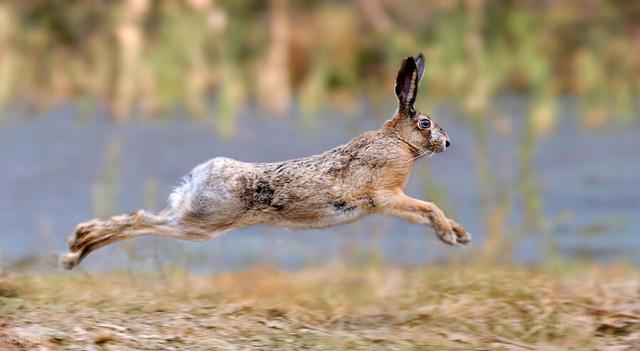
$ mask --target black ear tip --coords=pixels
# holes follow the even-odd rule
[[[408,69],[411,70],[417,67],[416,62],[414,58],[410,56],[406,57],[403,63],[403,67]]]
[[[424,62],[425,60],[425,56],[421,52],[416,56],[415,61],[419,62],[420,61]]]

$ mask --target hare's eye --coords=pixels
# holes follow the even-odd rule
[[[431,121],[428,119],[421,119],[418,123],[419,128],[422,129],[426,129],[430,127],[431,125]]]

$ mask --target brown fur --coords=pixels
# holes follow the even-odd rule
[[[404,60],[396,78],[395,94],[398,100],[398,109],[395,115],[378,130],[362,134],[345,144],[320,154],[304,158],[274,163],[246,163],[222,157],[215,158],[196,167],[173,193],[168,207],[157,215],[141,211],[104,220],[95,219],[78,225],[74,234],[69,239],[69,252],[61,261],[67,269],[73,268],[89,253],[103,246],[119,241],[143,235],[157,235],[197,241],[209,240],[227,231],[256,224],[266,224],[296,228],[320,228],[354,221],[370,213],[386,213],[402,218],[412,223],[425,224],[433,228],[440,239],[447,244],[467,244],[471,237],[459,224],[447,218],[435,204],[407,197],[403,191],[416,160],[423,156],[444,151],[450,143],[447,135],[441,127],[425,115],[415,110],[414,105],[418,85],[425,68],[424,57],[420,54],[415,58],[409,57]]]

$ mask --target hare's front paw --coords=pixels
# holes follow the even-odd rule
[[[450,231],[436,230],[436,234],[439,239],[444,243],[448,245],[455,245],[457,242],[456,234]]]
[[[454,245],[458,244],[464,246],[466,246],[471,240],[471,235],[460,225],[456,222],[450,219],[447,219],[448,225],[443,225],[436,229],[436,234],[440,240],[446,244],[450,245]]]
[[[434,213],[435,217],[433,221],[435,225],[434,226],[435,232],[438,238],[444,243],[450,245],[455,245],[457,242],[457,238],[452,226],[449,221],[447,217],[440,211]]]
[[[454,221],[450,219],[449,218],[449,223],[451,226],[455,235],[457,243],[465,246],[470,243],[471,239],[471,234],[466,231],[461,225]]]

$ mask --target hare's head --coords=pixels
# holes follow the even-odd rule
[[[447,134],[438,124],[425,114],[418,111],[414,106],[415,101],[419,84],[424,74],[425,68],[425,58],[421,52],[416,58],[410,57],[405,58],[397,74],[395,85],[395,92],[398,102],[398,109],[396,115],[392,120],[394,128],[399,137],[414,147],[421,153],[426,154],[443,152],[451,144]]]

